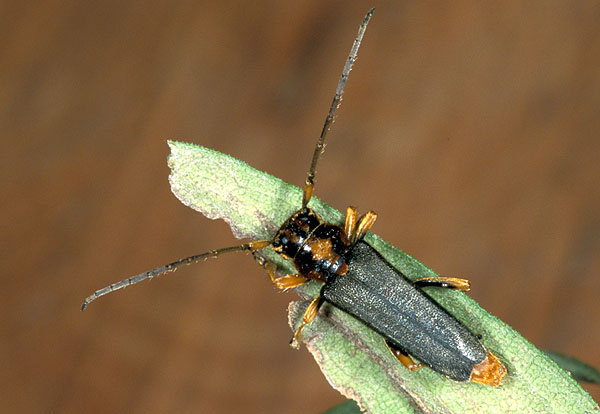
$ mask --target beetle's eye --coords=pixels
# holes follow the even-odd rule
[[[282,246],[287,244],[288,242],[288,240],[286,236],[282,235],[283,236],[278,237],[274,240],[272,244],[273,248],[281,247]]]

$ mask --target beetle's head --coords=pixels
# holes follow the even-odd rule
[[[309,207],[305,207],[298,211],[285,222],[278,231],[273,240],[272,246],[275,251],[284,257],[293,259],[298,251],[306,241],[309,236],[322,222],[321,218]]]

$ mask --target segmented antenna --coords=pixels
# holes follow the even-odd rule
[[[319,139],[314,151],[309,171],[304,186],[302,208],[306,207],[312,196],[314,185],[314,181],[317,162],[323,150],[326,136],[329,129],[334,120],[334,115],[336,110],[340,105],[344,88],[353,65],[357,58],[357,54],[362,40],[368,24],[374,12],[374,7],[368,11],[368,12],[359,28],[357,36],[353,44],[337,86],[335,95],[332,102],[329,112],[327,116]]]
[[[255,251],[271,245],[271,240],[261,240],[239,245],[213,250],[200,254],[191,256],[151,270],[131,277],[98,290],[85,299],[81,307],[83,312],[90,303],[100,297],[120,289],[133,285],[142,281],[174,271],[181,266],[195,263],[203,259],[213,258],[225,253],[247,250],[250,251]]]
[[[135,284],[147,279],[150,279],[176,270],[183,265],[187,265],[198,262],[200,260],[218,256],[225,253],[247,250],[253,252],[272,245],[272,240],[260,240],[240,245],[223,248],[188,257],[174,262],[131,277],[98,290],[85,299],[81,307],[82,312],[93,301],[100,297],[115,291]],[[303,203],[304,208],[312,196],[316,165],[324,146],[325,137],[330,126],[334,119],[335,110],[339,107],[345,85],[352,67],[357,58],[357,53],[368,23],[375,9],[371,9],[366,15],[360,27],[341,75],[332,104],[326,119],[318,142],[314,153],[304,188]]]

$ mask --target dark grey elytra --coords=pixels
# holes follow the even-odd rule
[[[438,372],[456,381],[469,381],[474,366],[485,360],[488,353],[476,336],[421,289],[413,285],[411,281],[388,262],[366,242],[362,241],[356,244],[348,255],[349,270],[346,275],[336,278],[322,287],[321,294],[324,300],[352,315],[380,334],[394,345]]]

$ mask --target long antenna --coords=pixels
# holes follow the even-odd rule
[[[272,240],[259,240],[240,245],[213,250],[200,254],[191,256],[131,277],[98,290],[85,299],[81,307],[82,312],[93,301],[100,297],[115,291],[158,276],[171,272],[184,265],[188,265],[207,258],[216,257],[225,253],[247,250],[253,252],[272,245]],[[369,21],[374,11],[373,7],[366,15],[360,27],[341,75],[333,100],[314,153],[304,188],[303,202],[302,206],[306,207],[312,196],[316,166],[320,155],[324,147],[325,138],[328,130],[334,119],[335,111],[340,105],[344,88],[353,64],[356,60],[358,51]]]
[[[329,112],[327,116],[318,142],[315,148],[303,191],[303,197],[302,208],[306,207],[312,196],[314,185],[314,181],[317,163],[320,156],[324,148],[326,135],[330,127],[334,120],[334,116],[336,109],[340,106],[345,85],[353,65],[357,58],[358,51],[368,24],[374,12],[374,8],[372,8],[367,13],[359,28],[357,36],[353,44],[337,86],[335,95],[332,102]]]
[[[98,290],[85,299],[81,307],[82,312],[91,302],[100,297],[120,289],[127,287],[145,280],[171,272],[184,265],[195,263],[203,259],[220,256],[220,254],[245,250],[254,251],[264,248],[272,244],[270,240],[259,240],[235,246],[213,250],[200,254],[181,259],[174,262],[128,278]]]

